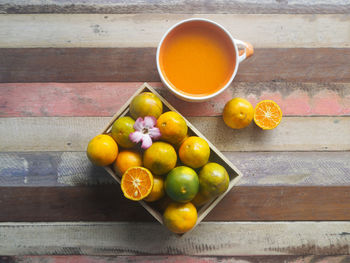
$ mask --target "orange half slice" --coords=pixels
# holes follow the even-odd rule
[[[153,186],[153,176],[151,172],[147,169],[143,167],[131,167],[123,174],[121,182],[121,188],[123,192],[125,197],[131,200],[138,201],[143,199],[147,197],[151,193]]]
[[[282,117],[282,112],[278,104],[271,100],[263,100],[256,105],[254,112],[254,121],[256,125],[265,130],[266,129],[273,129],[277,127],[281,121]]]

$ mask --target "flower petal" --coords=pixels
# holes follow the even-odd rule
[[[152,144],[152,140],[150,136],[148,135],[143,135],[141,148],[144,149],[148,149]]]
[[[129,134],[129,138],[132,142],[136,143],[140,142],[143,138],[144,134],[143,133],[139,131],[135,131],[135,132]]]
[[[157,119],[153,116],[145,116],[144,119],[144,127],[148,128],[152,128],[156,125],[157,121]]]
[[[153,140],[157,140],[158,139],[161,137],[161,134],[160,130],[156,127],[148,129],[148,133]]]
[[[134,126],[133,126],[135,130],[139,131],[143,131],[141,130],[145,127],[145,123],[142,117],[139,117],[135,122]]]

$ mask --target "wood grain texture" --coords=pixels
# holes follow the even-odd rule
[[[67,221],[126,221],[135,222],[156,220],[138,203],[128,200],[122,195],[119,185],[107,185],[103,186],[85,187],[81,186],[73,187],[0,187],[0,208],[2,212],[0,216],[0,222],[44,222]],[[279,186],[235,186],[208,215],[204,220],[209,221],[269,221],[314,220],[321,221],[350,220],[350,190],[349,186],[301,187]]]
[[[102,82],[98,83],[0,83],[0,117],[23,117],[30,116],[34,117],[51,116],[82,116],[112,116],[142,84],[141,82],[123,82],[109,83]],[[345,116],[350,116],[350,83],[316,83],[260,82],[256,83],[246,82],[233,82],[229,89],[210,101],[199,103],[191,103],[180,100],[173,95],[158,82],[149,83],[153,87],[185,116],[221,116],[225,103],[234,97],[242,97],[248,99],[254,107],[260,100],[271,99],[275,101],[281,106],[284,116],[316,116],[320,115]]]
[[[349,32],[350,18],[344,15],[273,15],[206,14],[192,14],[184,15],[159,13],[161,14],[132,14],[128,15],[84,14],[71,14],[59,15],[55,14],[0,15],[0,48],[69,48],[73,47],[86,48],[98,47],[102,48],[141,47],[157,47],[160,40],[165,32],[173,25],[182,20],[194,17],[200,17],[210,19],[222,25],[236,38],[252,43],[255,48],[317,48],[321,47],[336,48],[345,48],[350,47],[350,36]]]
[[[350,186],[350,152],[222,152],[244,175],[237,185],[244,186]],[[10,153],[0,153],[0,186],[44,186],[48,187],[59,186],[84,186],[105,185],[114,184],[115,182],[102,168],[93,166],[87,158],[85,152],[14,152]]]
[[[201,255],[210,256],[273,255],[350,255],[349,243],[350,222],[256,222],[208,223],[203,223],[190,234],[180,238],[168,231],[158,223],[119,223],[115,222],[105,223],[92,222],[86,223],[68,223],[0,223],[0,231],[4,238],[0,239],[0,253],[7,255],[69,255],[73,254],[98,255],[147,255],[151,256],[158,255]],[[295,261],[309,263],[319,262],[315,256],[313,261]]]
[[[156,68],[156,48],[23,48],[5,48],[0,50],[0,82],[111,82],[160,81]],[[350,49],[324,48],[263,48],[255,50],[254,56],[240,65],[235,81],[252,82],[282,81],[297,82],[337,82],[346,83],[350,82]]]
[[[350,148],[350,117],[284,117],[280,125],[275,130],[262,130],[253,123],[245,129],[239,130],[233,130],[226,126],[221,117],[189,117],[188,120],[221,151],[348,151]],[[107,117],[25,117],[21,118],[0,118],[0,151],[4,152],[23,151],[85,151],[89,141],[103,129],[110,119]]]
[[[93,256],[73,255],[49,256],[12,256],[0,257],[0,262],[5,263],[14,263],[18,262],[23,263],[65,263],[69,262],[80,263],[160,263],[217,263],[217,262],[224,263],[259,263],[263,262],[274,263],[282,263],[280,262],[289,263],[342,263],[350,261],[350,256],[345,255],[329,256],[321,256],[307,255],[303,256],[285,255],[263,256],[195,256],[173,255],[165,255],[151,256],[147,255],[141,256]]]
[[[297,14],[316,14],[320,13],[331,14],[348,14],[350,11],[349,3],[345,0],[334,0],[327,2],[321,0],[313,1],[302,0],[282,1],[260,0],[225,0],[207,1],[203,0],[195,1],[185,1],[145,0],[131,1],[109,0],[102,0],[98,1],[94,0],[83,1],[79,0],[62,0],[58,1],[52,0],[46,0],[44,5],[40,1],[30,0],[32,1],[14,0],[2,0],[0,3],[0,12],[9,14],[28,13],[100,13],[104,14],[113,13],[119,14],[130,13],[203,13],[240,13],[244,14],[253,13],[280,14],[278,13]]]

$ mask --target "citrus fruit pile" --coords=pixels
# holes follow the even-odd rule
[[[87,155],[94,165],[105,166],[110,165],[121,178],[121,190],[126,198],[136,201],[143,200],[147,202],[154,202],[164,210],[163,217],[164,225],[174,233],[185,233],[194,227],[197,221],[197,208],[203,205],[226,191],[229,185],[229,176],[225,168],[219,164],[210,161],[210,147],[206,140],[200,137],[190,134],[186,121],[181,115],[173,111],[163,111],[163,105],[160,99],[154,94],[150,92],[144,92],[134,97],[130,104],[128,116],[124,116],[117,119],[112,126],[111,133],[99,135],[91,140],[87,149]]]
[[[236,98],[232,99],[226,103],[223,113],[223,118],[226,125],[234,129],[240,129],[248,126],[254,118],[255,124],[264,130],[269,130],[273,129],[277,127],[281,121],[282,117],[282,112],[278,104],[271,100],[264,100],[259,102],[254,109],[250,102],[242,98]]]

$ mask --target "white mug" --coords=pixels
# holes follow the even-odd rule
[[[213,21],[207,19],[199,18],[192,18],[181,21],[170,28],[163,36],[158,46],[157,51],[156,59],[158,72],[163,83],[165,87],[166,87],[178,97],[183,100],[197,102],[204,101],[212,98],[216,96],[228,88],[231,83],[236,75],[238,68],[239,64],[252,55],[253,55],[254,51],[253,47],[250,43],[235,39],[231,35],[224,27],[217,23]],[[201,96],[188,94],[185,94],[179,90],[175,89],[167,80],[163,74],[160,65],[160,50],[167,36],[176,28],[181,25],[185,23],[191,23],[195,21],[199,21],[212,24],[220,30],[222,30],[229,38],[235,51],[235,56],[236,58],[233,72],[230,77],[226,84],[218,90],[213,93]],[[243,50],[239,50],[238,47],[239,46],[245,47]]]

